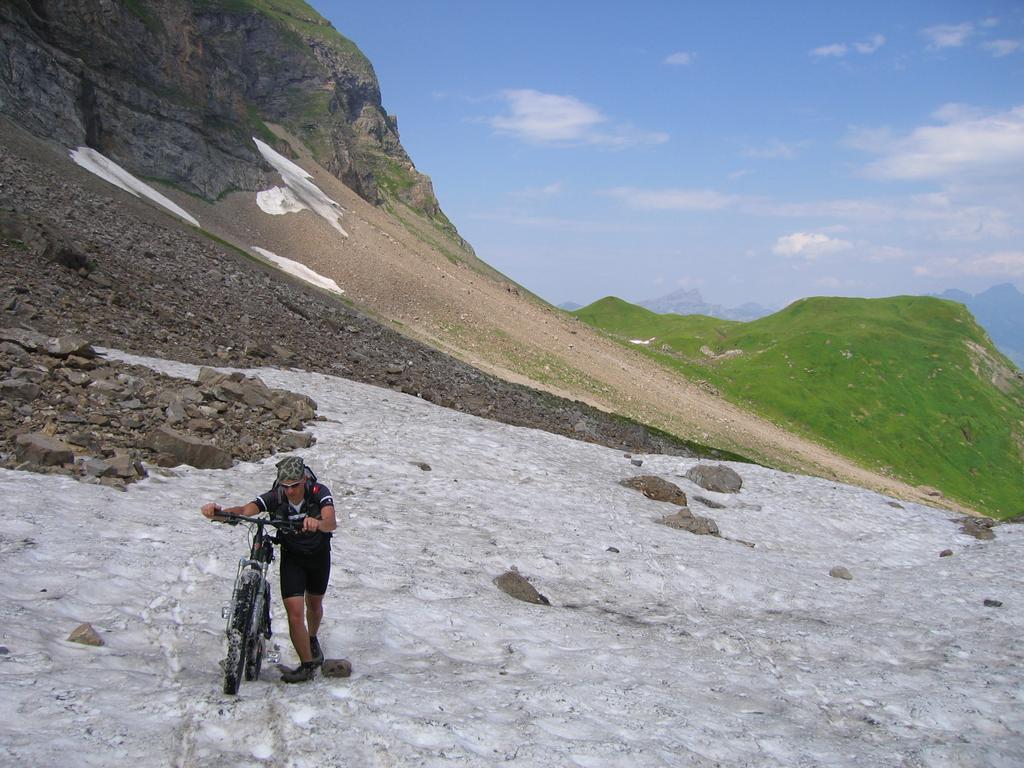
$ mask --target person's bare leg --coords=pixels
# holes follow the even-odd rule
[[[312,662],[312,654],[310,649],[309,634],[305,621],[305,599],[301,596],[292,596],[283,600],[288,619],[290,638],[293,646],[302,662]]]
[[[317,637],[323,614],[323,595],[314,595],[307,592],[305,596],[306,616],[306,625],[309,636]]]

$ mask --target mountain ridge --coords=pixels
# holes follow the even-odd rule
[[[660,315],[610,296],[576,312],[580,318],[640,350],[689,378],[702,378],[731,401],[751,403],[757,411],[804,434],[814,435],[843,452],[913,483],[933,487],[999,517],[1012,517],[1024,511],[1024,498],[1018,481],[1024,471],[1024,377],[992,345],[988,336],[963,305],[934,297],[905,296],[882,299],[816,297],[800,300],[774,314],[747,324],[698,316]]]

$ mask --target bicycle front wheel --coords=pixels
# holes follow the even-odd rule
[[[227,654],[224,667],[224,683],[223,690],[225,694],[236,695],[242,680],[251,643],[256,602],[261,579],[259,573],[254,570],[244,571],[241,576],[227,635]]]
[[[266,639],[269,634],[268,627],[269,616],[267,608],[269,596],[269,590],[265,586],[260,592],[254,613],[255,622],[249,635],[249,643],[247,647],[245,670],[245,680],[250,681],[259,679],[266,647]]]

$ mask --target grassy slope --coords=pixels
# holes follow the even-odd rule
[[[898,297],[886,299],[815,298],[802,300],[769,317],[745,324],[699,316],[658,315],[615,298],[603,299],[574,313],[586,322],[621,339],[657,337],[649,347],[636,347],[692,378],[703,378],[716,385],[727,399],[750,406],[780,424],[817,439],[873,469],[880,469],[914,484],[926,484],[995,517],[1009,517],[1024,512],[1024,387],[1017,379],[1001,390],[991,383],[987,364],[971,353],[968,341],[985,348],[996,365],[1005,361],[962,305],[928,297]],[[743,354],[714,360],[699,350],[704,345],[717,355],[739,349]]]

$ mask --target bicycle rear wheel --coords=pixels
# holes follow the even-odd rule
[[[234,695],[238,692],[246,666],[252,639],[253,621],[258,590],[261,581],[260,574],[253,569],[242,573],[227,634],[227,656],[225,660],[223,690],[225,694]]]

